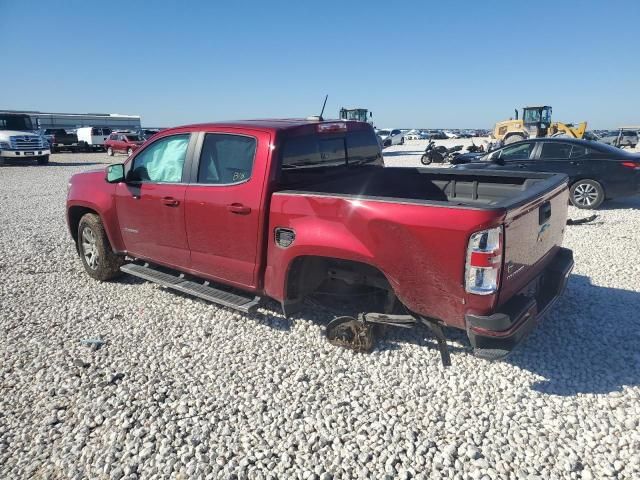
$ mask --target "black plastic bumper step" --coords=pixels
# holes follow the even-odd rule
[[[261,297],[248,297],[221,290],[211,286],[206,283],[203,284],[183,278],[178,275],[173,275],[153,268],[149,266],[131,263],[121,266],[121,271],[132,275],[193,296],[218,304],[248,313],[254,311],[257,307]]]

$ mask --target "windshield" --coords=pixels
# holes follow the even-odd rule
[[[380,130],[376,133],[381,136],[386,136],[390,135],[390,131],[388,130]]]
[[[20,131],[33,130],[33,125],[31,120],[29,116],[15,115],[0,115],[0,130],[15,130]]]
[[[347,120],[360,121],[366,122],[367,118],[367,110],[357,109],[355,110],[343,110],[343,118]]]
[[[376,137],[371,130],[356,130],[341,134],[313,134],[289,138],[283,145],[282,154],[282,169],[306,168],[312,166],[342,166],[358,164],[370,164],[383,165],[382,158]]]
[[[525,109],[523,117],[523,121],[526,123],[536,123],[540,122],[541,118],[540,115],[540,111],[537,109]]]
[[[129,141],[133,142],[137,142],[141,141],[140,137],[137,135],[126,135],[126,139]]]

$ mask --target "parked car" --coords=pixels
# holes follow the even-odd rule
[[[443,132],[446,136],[446,138],[451,139],[456,139],[460,138],[460,135],[450,130],[444,130]]]
[[[79,127],[76,131],[79,142],[84,142],[88,150],[95,151],[101,151],[106,149],[104,145],[109,136],[112,132],[112,129],[107,127]]]
[[[113,132],[104,143],[106,149],[109,156],[113,156],[116,153],[125,153],[129,156],[139,148],[145,141],[137,134],[128,132]]]
[[[423,132],[419,130],[414,129],[407,132],[406,132],[404,136],[405,140],[423,140],[427,139],[427,137]]]
[[[52,153],[63,151],[70,151],[74,152],[83,151],[87,149],[86,143],[79,140],[75,130],[59,128],[53,128],[49,129],[45,129],[44,134],[46,138],[51,139],[49,141]]]
[[[599,141],[609,145],[622,148],[622,147],[626,147],[635,148],[638,143],[638,131],[629,129],[621,129],[616,132],[612,132],[608,135],[600,137]]]
[[[506,354],[524,337],[563,290],[573,263],[571,251],[561,247],[569,207],[566,175],[529,172],[467,171],[448,169],[385,168],[373,128],[369,124],[349,121],[259,120],[193,125],[163,130],[122,163],[104,169],[79,173],[70,178],[66,209],[69,230],[87,275],[102,281],[114,278],[122,271],[241,311],[254,311],[263,296],[279,301],[287,316],[296,310],[307,296],[330,287],[375,289],[384,300],[392,296],[405,310],[392,321],[418,321],[430,327],[442,339],[441,324],[465,330],[478,355],[493,359]],[[375,301],[360,322],[389,321]]]
[[[606,200],[640,193],[640,155],[627,152],[615,147],[592,141],[560,137],[532,139],[514,143],[503,147],[483,156],[474,157],[466,154],[471,162],[454,167],[460,169],[521,170],[541,172],[552,172],[563,173],[569,176],[571,203],[578,208],[591,209],[597,208]],[[462,159],[458,157],[454,162],[461,163]]]
[[[399,129],[383,129],[376,132],[380,137],[383,143],[383,147],[387,147],[393,145],[400,145],[404,144],[405,138],[404,133]]]
[[[142,128],[134,131],[133,133],[135,133],[140,136],[139,137],[145,141],[150,138],[157,133],[161,131],[161,129]]]
[[[449,138],[443,131],[439,130],[429,130],[427,135],[429,140],[434,140],[447,139]]]

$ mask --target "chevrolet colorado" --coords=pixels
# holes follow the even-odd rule
[[[163,130],[121,164],[77,174],[70,179],[67,203],[67,224],[86,272],[97,280],[111,280],[122,271],[242,311],[254,311],[262,296],[279,300],[287,316],[307,297],[331,282],[382,290],[405,315],[393,315],[393,309],[367,312],[363,318],[374,323],[402,324],[409,316],[439,333],[443,325],[465,330],[478,356],[501,359],[530,331],[563,290],[573,265],[572,251],[561,247],[568,208],[567,176],[559,174],[412,168],[386,168],[372,126],[362,122],[311,120],[271,120],[192,125]]]

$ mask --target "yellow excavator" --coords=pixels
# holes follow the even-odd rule
[[[576,126],[559,122],[551,122],[552,106],[527,106],[522,109],[522,119],[518,119],[518,109],[515,110],[515,119],[512,119],[496,123],[491,136],[504,144],[508,144],[529,138],[557,136],[566,136],[580,139],[584,137],[587,127],[587,122],[582,122]]]

